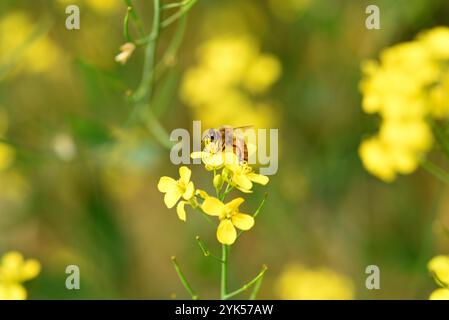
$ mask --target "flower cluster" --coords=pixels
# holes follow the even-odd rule
[[[56,44],[48,35],[44,34],[33,40],[33,33],[36,33],[34,23],[29,15],[24,12],[16,11],[4,16],[0,18],[0,50],[3,54],[0,57],[0,64],[7,64],[16,59],[19,54],[19,70],[28,73],[42,73],[50,71],[56,61],[60,60],[61,54],[61,50]],[[22,54],[19,49],[24,45],[29,47]]]
[[[27,292],[22,283],[36,277],[40,272],[41,268],[40,264],[37,260],[31,259],[25,260],[23,256],[18,252],[13,251],[5,254],[2,258],[0,264],[0,300],[23,300],[27,298]]]
[[[256,101],[252,98],[264,94],[274,84],[281,74],[281,65],[278,59],[270,54],[261,53],[257,41],[249,36],[219,36],[206,42],[198,49],[198,65],[189,69],[184,76],[181,89],[181,98],[187,105],[191,107],[196,115],[200,115],[204,124],[209,127],[216,127],[224,123],[231,125],[242,124],[253,124],[257,127],[269,127],[275,116],[271,106],[265,102]]]
[[[432,132],[427,119],[441,119],[449,116],[449,71],[447,67],[449,62],[449,27],[437,27],[418,36],[416,40],[399,44],[385,50],[381,53],[379,61],[366,61],[362,67],[364,76],[361,82],[360,87],[363,97],[363,110],[370,114],[378,113],[382,120],[378,134],[365,140],[361,145],[359,150],[360,156],[366,169],[374,175],[387,182],[393,181],[398,174],[408,174],[414,171],[418,166],[422,155],[429,151],[432,146],[433,138]]]
[[[253,182],[265,185],[269,182],[268,177],[255,173],[252,167],[245,163],[239,163],[233,153],[220,151],[213,153],[203,151],[201,152],[192,154],[192,158],[201,157],[207,170],[213,171],[214,174],[212,182],[216,192],[216,197],[210,195],[205,191],[200,189],[196,189],[191,179],[191,170],[184,166],[179,168],[179,178],[178,180],[165,176],[161,177],[158,184],[158,190],[164,194],[164,200],[165,204],[168,208],[172,208],[176,205],[176,209],[179,219],[186,222],[186,215],[185,206],[188,205],[195,209],[199,209],[206,214],[218,218],[219,222],[217,229],[217,238],[220,243],[229,245],[234,243],[237,238],[237,229],[244,231],[251,229],[254,224],[254,216],[240,212],[239,208],[244,201],[241,197],[236,198],[226,203],[223,202],[227,194],[234,188],[246,193],[252,193]]]
[[[433,276],[435,281],[442,287],[433,291],[429,298],[431,300],[449,300],[449,256],[440,255],[433,258],[428,264],[428,268],[430,272]]]
[[[349,300],[354,298],[354,287],[352,281],[347,277],[327,268],[323,268],[311,269],[295,263],[288,266],[282,273],[277,282],[277,291],[281,299],[288,300]]]

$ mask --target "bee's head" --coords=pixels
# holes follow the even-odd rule
[[[215,129],[208,129],[203,135],[203,141],[205,148],[209,149],[210,151],[215,152],[219,151],[219,148],[221,144],[221,135],[219,130]]]

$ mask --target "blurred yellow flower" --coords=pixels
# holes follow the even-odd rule
[[[27,294],[26,290],[22,284],[24,282],[35,278],[40,272],[41,268],[40,264],[37,260],[31,259],[25,260],[21,253],[13,251],[5,254],[0,263],[0,300],[23,300],[27,298]]]
[[[327,268],[309,269],[300,264],[295,263],[286,267],[277,281],[276,288],[278,294],[281,299],[290,300],[348,300],[354,298],[354,286],[350,279]]]
[[[449,289],[445,288],[439,288],[432,292],[431,296],[430,294],[429,300],[449,300]]]
[[[164,200],[165,203],[168,208],[172,208],[178,203],[177,209],[177,213],[179,218],[184,221],[186,220],[186,216],[184,207],[187,202],[181,201],[179,204],[178,201],[182,198],[188,201],[194,197],[195,193],[194,184],[190,181],[191,175],[191,170],[185,166],[179,167],[179,172],[180,178],[176,180],[170,177],[164,176],[160,178],[158,185],[158,190],[163,193],[165,193]]]
[[[19,57],[19,67],[21,71],[31,73],[40,73],[49,71],[53,66],[55,62],[60,58],[61,52],[59,48],[46,34],[42,35],[33,41],[29,40],[34,31],[36,25],[26,13],[18,11],[7,14],[0,19],[0,52],[5,53],[0,56],[0,64],[7,63],[12,59]],[[29,41],[29,44],[23,52],[17,50]]]
[[[15,150],[10,146],[4,143],[0,142],[0,172],[7,169],[11,166],[14,161],[15,155]]]
[[[363,95],[362,108],[367,113],[377,113],[381,115],[382,121],[378,135],[367,139],[360,146],[359,153],[365,168],[370,172],[386,182],[394,181],[398,173],[408,174],[416,170],[419,164],[420,158],[431,149],[434,139],[429,125],[426,121],[429,116],[439,119],[449,116],[449,71],[446,67],[449,59],[448,43],[449,39],[449,28],[439,27],[419,35],[416,40],[399,44],[384,50],[380,55],[380,61],[367,61],[361,66],[364,76],[360,84],[360,88]]]
[[[235,228],[246,231],[252,228],[254,224],[254,218],[250,215],[239,212],[239,206],[244,202],[244,198],[237,198],[225,204],[215,197],[207,197],[201,206],[202,210],[206,213],[213,216],[216,216],[221,220],[217,229],[217,238],[220,243],[230,245],[234,243],[237,237],[237,232]]]
[[[202,119],[206,127],[217,127],[225,124],[236,126],[251,124],[257,127],[267,127],[274,122],[275,113],[272,107],[265,103],[255,101],[253,97],[263,94],[277,81],[281,74],[281,65],[278,59],[270,54],[261,53],[258,43],[254,38],[247,36],[218,36],[205,42],[198,50],[198,65],[193,67],[186,71],[182,82],[180,95],[182,100],[193,110],[195,116]]]
[[[439,255],[433,258],[432,258],[428,264],[428,268],[431,273],[435,276],[438,281],[447,286],[449,286],[449,256]]]

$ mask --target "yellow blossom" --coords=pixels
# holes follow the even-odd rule
[[[17,11],[4,16],[0,21],[0,52],[4,53],[0,58],[0,63],[7,63],[15,55],[19,57],[19,62],[20,70],[30,73],[39,73],[46,72],[52,69],[56,61],[60,60],[61,54],[60,48],[50,39],[48,35],[42,35],[33,41],[29,40],[34,31],[35,24],[27,14],[21,11]],[[16,51],[25,43],[30,42],[24,52]]]
[[[277,292],[280,298],[286,300],[349,300],[354,298],[354,287],[352,281],[347,277],[327,268],[310,269],[300,264],[294,264],[287,266],[278,279],[276,286]]]
[[[202,210],[206,213],[213,216],[216,216],[221,220],[217,229],[217,238],[220,243],[230,245],[234,243],[237,237],[237,233],[236,228],[247,231],[252,228],[254,224],[254,218],[250,215],[239,212],[239,206],[244,202],[244,198],[237,198],[225,204],[215,197],[207,197],[201,206]]]
[[[268,177],[254,172],[252,167],[245,163],[241,164],[231,163],[232,164],[227,164],[222,173],[224,181],[228,182],[232,186],[236,187],[238,189],[243,192],[248,193],[252,192],[253,182],[258,184],[265,185],[270,181]]]
[[[429,298],[429,300],[449,300],[449,289],[445,288],[441,288],[434,290],[431,294]]]
[[[264,93],[277,81],[281,73],[281,65],[278,59],[273,55],[260,52],[259,44],[252,36],[240,36],[220,36],[212,38],[201,45],[197,52],[198,61],[197,65],[187,70],[183,79],[180,92],[181,98],[203,122],[208,127],[217,127],[225,123],[233,126],[237,126],[243,123],[250,123],[257,127],[269,127],[275,120],[275,112],[269,103],[255,101],[254,97],[259,96]]]
[[[379,62],[370,60],[361,65],[364,76],[360,84],[360,88],[363,95],[362,107],[366,113],[378,113],[382,120],[378,134],[363,141],[359,150],[359,154],[366,169],[373,174],[385,181],[389,182],[394,180],[398,173],[408,174],[416,170],[422,157],[431,149],[433,142],[433,135],[427,120],[429,116],[439,119],[443,119],[449,115],[448,91],[449,85],[449,70],[445,66],[449,61],[449,27],[437,27],[418,36],[416,40],[398,44],[386,49],[381,52]]]
[[[4,143],[0,143],[0,172],[9,168],[13,162],[15,157],[15,150],[10,146]]]
[[[440,255],[431,259],[429,263],[428,264],[428,268],[431,273],[436,277],[437,281],[441,282],[441,284],[448,285],[449,285],[449,256],[441,255]]]
[[[190,181],[191,175],[191,170],[185,166],[179,167],[179,172],[180,178],[176,180],[170,177],[164,176],[160,178],[158,185],[158,190],[163,193],[165,193],[164,200],[165,203],[168,208],[172,208],[178,203],[177,209],[178,217],[185,222],[186,218],[184,207],[187,202],[181,201],[179,204],[178,201],[182,198],[188,201],[194,197],[195,191],[193,182]]]
[[[193,159],[201,159],[202,161],[205,165],[205,167],[208,171],[217,170],[223,167],[225,162],[225,157],[224,152],[220,151],[216,152],[210,151],[198,151],[196,152],[192,152],[191,157]]]
[[[13,251],[5,254],[2,258],[0,265],[0,300],[22,300],[26,299],[27,295],[26,289],[23,287],[22,283],[36,277],[40,272],[41,267],[39,261],[32,259],[24,260],[23,256],[18,252]]]

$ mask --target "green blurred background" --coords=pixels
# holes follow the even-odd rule
[[[219,297],[219,263],[203,256],[194,239],[199,234],[213,252],[220,253],[214,231],[199,215],[190,212],[187,224],[178,220],[174,211],[166,208],[156,187],[161,175],[177,176],[177,167],[170,163],[169,153],[145,127],[124,127],[133,107],[126,96],[139,84],[144,51],[139,47],[125,66],[115,63],[114,58],[123,42],[123,19],[127,7],[119,0],[50,1],[46,0],[1,0],[0,5],[0,137],[15,149],[15,161],[0,172],[0,254],[10,250],[18,250],[42,263],[42,274],[27,285],[30,298],[122,298],[153,299],[188,298],[171,264],[170,257],[175,255],[192,284],[203,297]],[[327,267],[350,278],[355,286],[355,299],[425,299],[435,286],[426,269],[426,263],[436,253],[445,252],[449,244],[435,222],[449,225],[448,189],[422,170],[387,185],[363,170],[357,151],[362,138],[376,132],[379,119],[363,114],[358,86],[361,61],[377,57],[382,48],[411,39],[420,31],[439,25],[448,25],[449,3],[445,0],[350,1],[306,0],[199,0],[189,15],[186,33],[176,62],[170,72],[157,83],[153,104],[160,122],[168,132],[176,128],[191,128],[193,120],[201,120],[197,112],[179,98],[184,72],[199,63],[195,51],[203,42],[220,35],[250,35],[260,44],[261,52],[275,55],[282,65],[282,74],[263,99],[269,102],[276,119],[272,126],[280,129],[279,171],[265,188],[257,187],[246,208],[256,208],[265,191],[270,195],[254,229],[244,234],[232,249],[230,261],[230,286],[236,287],[256,274],[263,263],[269,266],[259,298],[280,298],[277,282],[284,268],[292,262],[312,267]],[[81,30],[70,31],[65,28],[66,4],[79,4],[81,11]],[[65,288],[65,266],[77,264],[81,271],[81,290],[71,292]],[[366,290],[365,285],[365,268],[373,263],[381,269],[381,290]],[[379,5],[381,15],[381,30],[367,30],[365,8],[371,4]],[[151,26],[152,1],[134,0],[148,32]],[[210,185],[210,178],[199,165],[192,168],[196,186]],[[161,36],[160,56],[174,32],[175,26]]]

